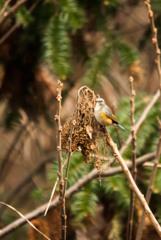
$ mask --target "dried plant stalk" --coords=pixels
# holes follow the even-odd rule
[[[132,145],[132,175],[135,182],[136,180],[136,175],[137,171],[136,166],[136,142],[135,125],[134,113],[135,111],[135,106],[134,102],[135,98],[135,91],[133,85],[133,81],[134,81],[133,77],[130,77],[129,79],[130,83],[131,97],[130,96],[131,110],[131,127]],[[133,190],[130,190],[130,199],[129,214],[128,219],[127,236],[127,240],[131,240],[132,238],[133,221],[134,207],[134,194]]]
[[[62,152],[61,135],[62,129],[60,116],[61,114],[61,104],[62,98],[61,93],[63,85],[60,81],[58,81],[57,86],[57,93],[58,109],[58,113],[55,117],[55,119],[57,123],[58,132],[57,137],[57,144],[58,162],[59,170],[58,174],[59,180],[59,200],[61,216],[62,230],[61,239],[66,240],[66,219],[65,206],[63,198],[64,181],[63,176],[63,167]]]

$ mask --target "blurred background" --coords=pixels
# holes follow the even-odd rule
[[[63,92],[62,125],[72,113],[75,107],[78,89],[85,84],[102,97],[115,113],[120,123],[127,129],[127,133],[120,132],[119,144],[123,144],[130,133],[129,75],[134,77],[136,93],[136,120],[138,120],[143,110],[158,88],[159,84],[155,60],[156,56],[154,47],[151,41],[152,37],[147,10],[142,0],[39,0],[33,1],[29,0],[23,1],[21,5],[14,9],[20,1],[12,0],[0,0],[0,139],[0,200],[9,203],[25,214],[48,201],[53,186],[57,177],[56,132],[56,125],[54,119],[56,112],[56,85],[59,78],[64,84]],[[92,239],[100,240],[109,239],[125,239],[128,207],[129,203],[129,190],[128,185],[123,175],[119,175],[102,180],[101,187],[98,180],[94,180],[82,189],[67,202],[68,214],[68,239],[81,239],[85,240]],[[138,132],[137,145],[137,157],[149,152],[155,151],[158,138],[158,126],[156,118],[159,114],[160,108],[157,102]],[[76,153],[72,158],[71,163],[68,186],[72,185],[93,168],[93,163],[86,165],[80,153]],[[161,193],[160,177],[158,173],[152,199],[151,207],[161,224]],[[27,225],[3,239],[40,239]],[[161,43],[161,0],[153,0],[152,5],[156,26],[158,30],[158,42]],[[0,226],[3,227],[19,217],[14,212],[0,205]],[[151,169],[147,167],[141,167],[138,171],[137,182],[143,193],[145,193]],[[59,211],[56,209],[49,213],[48,221],[57,227],[56,233],[53,227],[49,227],[51,239],[58,239],[59,231],[58,224],[60,220]],[[147,221],[143,239],[157,238],[152,227],[152,233],[145,235],[150,228]],[[114,140],[118,143],[116,131],[112,126],[109,130]],[[131,159],[131,147],[124,154],[125,159]],[[47,224],[45,218],[36,221],[37,226]],[[136,204],[137,208],[136,215],[136,229],[140,211],[139,204]],[[4,14],[10,12],[9,17]]]

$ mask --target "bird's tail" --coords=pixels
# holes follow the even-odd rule
[[[127,130],[122,126],[119,124],[116,125],[118,126],[125,131]]]

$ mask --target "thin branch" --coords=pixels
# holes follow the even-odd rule
[[[7,7],[11,1],[12,0],[7,0],[4,5],[0,13],[0,15],[1,17],[4,13]]]
[[[148,1],[145,1],[145,4],[148,10],[150,23],[152,32],[152,42],[154,45],[157,57],[156,61],[158,74],[159,81],[160,87],[159,87],[161,91],[161,68],[160,63],[161,65],[160,55],[161,53],[159,47],[157,33],[157,28],[155,26],[154,18],[153,14],[154,15],[152,10],[151,7],[150,0],[146,0]],[[160,97],[160,102],[161,100],[161,95]]]
[[[15,13],[18,9],[19,8],[26,2],[29,0],[21,0],[19,1],[11,8],[10,9],[9,11],[5,12],[1,18],[0,19],[0,25],[1,25],[11,16]]]
[[[130,77],[129,79],[130,83],[131,97],[130,96],[131,110],[131,127],[132,145],[132,176],[135,182],[136,180],[136,175],[137,171],[136,166],[136,142],[135,125],[134,113],[135,111],[135,106],[134,102],[135,98],[135,92],[133,84],[133,77]],[[134,207],[134,193],[132,189],[130,191],[130,201],[129,212],[128,219],[127,236],[127,240],[131,240],[132,238],[133,221]]]
[[[58,109],[58,113],[55,117],[55,119],[57,122],[58,133],[57,138],[57,145],[58,159],[59,173],[58,171],[59,183],[59,203],[60,207],[61,217],[62,230],[61,239],[66,240],[66,224],[65,226],[66,220],[65,205],[63,195],[64,184],[63,173],[63,167],[62,152],[61,139],[61,135],[62,129],[60,116],[61,114],[61,104],[62,98],[61,93],[63,85],[60,81],[58,81],[57,86],[57,93]]]
[[[156,153],[156,158],[155,156],[154,164],[151,175],[150,179],[149,184],[146,195],[146,200],[148,204],[149,204],[153,189],[156,175],[158,164],[160,159],[161,151],[161,122],[158,117],[159,129],[159,138],[158,145]],[[137,233],[136,240],[140,240],[142,235],[142,231],[145,218],[145,211],[143,211],[142,215],[138,229]]]
[[[125,162],[117,148],[117,145],[115,144],[110,136],[107,131],[105,127],[104,129],[104,133],[106,134],[107,143],[110,147],[112,150],[116,159],[120,164],[124,172],[129,183],[130,187],[134,192],[138,198],[144,209],[146,214],[151,222],[156,231],[161,238],[161,228],[155,217],[151,211],[145,199],[143,194],[141,193],[136,184]]]
[[[52,240],[43,233],[35,226],[20,212],[12,206],[3,202],[0,201],[0,204],[4,205],[13,210],[21,216],[30,226],[40,234],[46,238],[46,239],[50,240]]]
[[[97,171],[98,170],[94,169],[86,175],[84,176],[80,179],[72,186],[68,189],[67,190],[65,194],[65,198],[67,199],[69,198],[80,189],[88,183],[99,176]],[[18,219],[7,226],[0,230],[0,239],[5,236],[19,228],[21,226],[27,223],[26,222],[23,218],[22,218],[20,218]],[[47,208],[47,204],[44,204],[35,210],[29,213],[25,216],[28,220],[32,220],[44,214],[45,209]],[[117,174],[119,174],[123,172],[122,167],[118,167],[107,169],[107,165],[106,164],[102,166],[104,166],[104,170],[101,176],[102,177],[106,177],[113,176]],[[137,159],[136,164],[138,166],[142,165],[145,162],[154,159],[155,155],[154,153],[149,153]],[[50,209],[54,208],[55,207],[59,204],[59,198],[57,197],[51,202]],[[132,163],[130,162],[129,162],[126,164],[129,169],[133,168],[132,167]]]

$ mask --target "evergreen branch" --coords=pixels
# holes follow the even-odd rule
[[[1,25],[11,16],[26,2],[29,0],[21,0],[19,1],[11,8],[9,9],[11,10],[9,10],[3,14],[3,15],[0,19],[0,25]]]
[[[67,199],[69,198],[80,189],[88,183],[99,176],[97,171],[98,170],[94,169],[86,175],[79,179],[78,182],[66,190],[65,197]],[[15,221],[11,223],[7,226],[1,229],[0,234],[0,238],[4,237],[5,236],[14,231],[25,224],[26,224],[26,221],[22,218],[20,218]],[[32,220],[44,214],[45,209],[47,208],[47,204],[44,204],[35,210],[29,213],[25,216],[28,220]],[[107,169],[105,166],[105,169],[102,174],[101,177],[108,177],[113,176],[117,174],[119,174],[123,172],[122,167],[118,167]],[[141,166],[144,162],[152,160],[155,156],[155,153],[150,153],[141,157],[136,160],[136,164],[137,166]],[[59,198],[57,197],[51,202],[50,209],[51,209],[55,207],[59,204]],[[130,170],[132,167],[132,163],[128,161],[127,166]]]
[[[131,97],[130,96],[131,110],[131,127],[132,145],[132,176],[135,182],[136,180],[136,175],[137,171],[136,166],[136,142],[135,125],[135,121],[134,117],[135,107],[134,103],[135,97],[135,91],[133,85],[133,77],[130,77],[129,79],[130,83]],[[134,209],[134,193],[132,189],[130,191],[130,199],[129,214],[128,219],[127,236],[127,240],[131,240],[132,238],[133,221]]]
[[[158,145],[156,153],[156,157],[155,158],[153,167],[150,179],[149,184],[146,195],[146,200],[148,204],[149,204],[153,189],[154,185],[154,183],[156,175],[158,165],[161,153],[161,122],[159,118],[158,117],[159,129],[159,138]],[[142,231],[145,218],[145,211],[143,211],[141,218],[141,219],[138,229],[136,237],[136,240],[140,240],[142,236]]]
[[[143,194],[141,193],[136,184],[125,162],[117,148],[117,146],[113,141],[106,129],[107,128],[104,128],[104,132],[106,135],[107,143],[110,147],[113,152],[114,155],[116,159],[120,164],[130,185],[130,187],[134,192],[138,198],[142,206],[145,211],[145,212],[152,224],[159,236],[161,237],[161,228],[158,222],[153,214],[150,209],[145,199]]]

